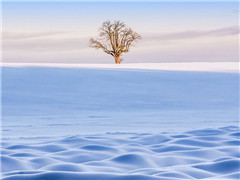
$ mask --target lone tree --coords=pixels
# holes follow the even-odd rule
[[[119,21],[114,21],[114,23],[109,22],[111,21],[107,21],[102,24],[102,25],[99,30],[99,38],[93,39],[92,37],[89,41],[89,46],[93,48],[100,49],[101,49],[106,53],[112,55],[115,59],[116,64],[120,64],[122,60],[120,57],[123,54],[121,53],[125,53],[129,52],[129,49],[131,45],[132,47],[134,42],[141,39],[141,37],[138,33],[134,32],[131,28],[127,27],[126,26],[123,22]]]

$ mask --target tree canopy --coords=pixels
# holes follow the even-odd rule
[[[132,46],[134,42],[141,39],[141,36],[130,28],[126,26],[123,22],[119,21],[114,21],[114,23],[109,22],[111,21],[107,21],[102,24],[102,25],[99,30],[99,37],[95,39],[91,38],[89,41],[89,46],[93,48],[100,49],[101,49],[106,53],[111,55],[115,58],[115,62],[118,64],[121,62],[119,58],[120,57],[122,53],[126,53],[129,52],[129,48]]]

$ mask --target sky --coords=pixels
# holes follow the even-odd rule
[[[136,43],[134,47],[130,48],[130,52],[122,55],[123,63],[147,63],[170,62],[233,62],[239,60],[239,5],[237,1],[204,1],[200,2],[192,1],[154,1],[150,2],[144,1],[127,1],[123,2],[101,1],[55,1],[57,0],[36,2],[37,1],[8,1],[4,0],[2,4],[3,57],[3,63],[114,63],[113,57],[100,50],[93,49],[88,46],[88,42],[91,37],[97,37],[99,28],[105,20],[120,20],[137,32],[142,36],[142,40]]]

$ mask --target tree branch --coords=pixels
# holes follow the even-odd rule
[[[134,32],[131,28],[127,28],[124,23],[120,21],[116,21],[113,23],[109,22],[111,21],[107,21],[102,24],[102,25],[99,30],[99,37],[101,38],[95,39],[91,38],[89,41],[89,46],[93,48],[100,49],[101,49],[108,54],[109,54],[115,57],[120,57],[122,53],[126,53],[129,52],[129,48],[132,46],[134,42],[141,39],[141,37],[138,33]]]

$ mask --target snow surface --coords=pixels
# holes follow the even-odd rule
[[[239,169],[240,162],[239,159],[239,129],[236,127],[226,127],[219,129],[206,129],[189,131],[180,135],[171,136],[167,135],[137,134],[124,134],[116,133],[93,136],[73,136],[61,138],[41,139],[33,138],[31,143],[14,143],[4,142],[2,151],[3,175],[3,180],[43,180],[47,179],[56,180],[60,180],[64,179],[71,180],[134,180],[167,180],[208,179],[216,179],[221,180],[234,179],[238,180],[240,176]]]
[[[34,180],[41,179],[62,180],[75,179],[122,180],[161,179],[165,180],[186,179],[239,179],[239,74],[234,71],[215,72],[185,71],[165,71],[130,68],[126,69],[122,68],[88,68],[24,67],[4,67],[2,69],[2,129],[3,135],[1,153],[3,179],[29,179]]]

